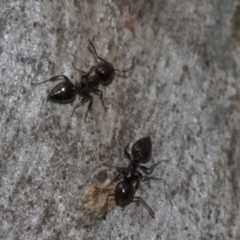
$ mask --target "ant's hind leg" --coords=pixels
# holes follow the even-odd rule
[[[71,82],[69,78],[64,75],[58,75],[56,76],[55,76],[41,82],[35,83],[30,83],[33,85],[37,85],[48,82],[49,81],[53,81],[51,82],[63,79],[64,80],[68,82]]]
[[[91,91],[95,94],[99,94],[100,99],[103,107],[106,112],[106,108],[104,103],[102,91],[98,89],[95,89],[91,88]]]
[[[162,162],[166,161],[170,161],[167,159],[166,160],[162,160],[157,163],[153,165],[149,168],[145,167],[146,166],[139,165],[139,167],[144,173],[148,175],[152,173],[155,168]]]
[[[154,214],[155,216],[154,212],[144,200],[140,197],[134,197],[133,200],[133,202],[141,202],[143,205],[147,210],[153,219],[154,218],[155,218]]]
[[[87,94],[86,94],[78,104],[73,108],[71,116],[72,117],[76,109],[88,101],[90,101],[89,106],[88,104],[88,109],[85,115],[85,123],[86,121],[86,116],[90,108],[91,108],[93,99],[91,95]]]

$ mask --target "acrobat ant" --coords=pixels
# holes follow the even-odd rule
[[[130,162],[128,167],[117,167],[106,164],[104,164],[105,166],[112,167],[116,168],[119,173],[110,183],[109,185],[123,178],[123,180],[116,185],[114,194],[108,194],[107,198],[106,203],[101,211],[101,212],[105,212],[108,205],[109,197],[114,197],[115,201],[118,206],[124,207],[128,205],[133,202],[141,202],[148,211],[150,215],[154,218],[154,212],[148,205],[141,197],[135,197],[135,193],[139,187],[140,181],[144,181],[153,179],[158,180],[162,180],[159,178],[144,176],[142,174],[138,169],[138,168],[148,175],[152,173],[159,163],[165,161],[169,160],[162,160],[148,168],[139,163],[146,163],[150,160],[152,147],[151,140],[149,136],[140,139],[133,144],[132,149],[132,156],[128,153],[127,149],[129,146],[129,142],[124,149],[124,155]]]
[[[74,69],[81,73],[81,78],[79,83],[73,84],[67,76],[63,75],[58,75],[50,78],[44,81],[37,83],[31,83],[34,85],[38,85],[50,81],[52,82],[60,80],[64,80],[64,81],[55,86],[50,92],[46,100],[56,103],[61,104],[65,104],[70,103],[74,101],[77,95],[82,97],[81,101],[73,108],[71,115],[72,116],[77,108],[89,101],[88,109],[85,115],[85,120],[86,122],[86,117],[88,113],[92,106],[93,98],[90,94],[91,93],[99,95],[101,102],[105,110],[105,107],[102,95],[103,95],[101,90],[99,90],[99,85],[101,84],[104,86],[106,86],[112,82],[115,76],[116,71],[125,73],[132,69],[133,65],[134,57],[133,58],[131,67],[125,70],[121,69],[115,69],[112,64],[100,57],[97,53],[94,45],[92,41],[88,40],[93,49],[96,56],[101,62],[95,65],[87,72],[81,70],[76,68],[72,63]]]
[[[138,168],[143,172],[148,175],[150,175],[153,171],[160,163],[164,161],[169,161],[167,160],[162,160],[148,168],[140,164],[149,162],[151,157],[152,147],[151,138],[148,136],[138,140],[133,144],[132,149],[132,158],[131,156],[128,152],[127,150],[129,146],[129,142],[127,145],[124,149],[124,157],[128,159],[130,162],[128,166],[129,167],[118,167],[106,164],[102,164],[108,167],[116,168],[119,173],[111,182],[115,182],[123,178],[124,181],[129,183],[131,184],[135,182],[137,183],[137,188],[139,184],[139,181],[144,181],[153,179],[158,180],[159,180],[159,178],[144,176],[142,174],[138,169]]]

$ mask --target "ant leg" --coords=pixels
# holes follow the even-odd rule
[[[79,69],[75,67],[76,66],[72,63],[73,68],[79,72],[82,74],[80,75],[87,75],[87,73],[86,72]]]
[[[160,178],[152,177],[144,176],[139,172],[137,171],[135,175],[135,181],[140,182],[141,181],[145,182],[143,181],[152,180],[163,180]],[[138,185],[135,186],[138,188]]]
[[[97,58],[106,63],[108,63],[108,62],[99,56],[98,55],[94,46],[93,42],[89,39],[88,40],[89,42],[92,47]],[[127,70],[121,69],[113,69],[116,71],[123,72],[127,72],[133,68],[134,62],[135,57],[132,58],[132,63],[130,67],[131,68],[125,69]]]
[[[140,183],[140,179],[138,175],[134,176],[137,178],[133,181],[136,181],[136,185],[134,186],[135,192],[139,187]]]
[[[115,176],[107,186],[108,186],[114,183],[115,182],[120,180],[122,176],[122,174],[120,173],[116,176]]]
[[[65,81],[70,82],[71,82],[69,78],[64,75],[59,75],[55,76],[41,82],[35,83],[30,83],[33,85],[37,85],[48,82],[49,81],[53,81],[62,80],[59,78],[63,78]]]
[[[89,106],[88,104],[88,109],[85,115],[85,123],[86,121],[86,116],[89,111],[90,107],[91,109],[93,99],[91,95],[87,94],[86,94],[78,104],[73,108],[71,116],[72,117],[76,109],[88,101],[90,101]]]
[[[120,72],[124,72],[125,73],[129,71],[133,68],[134,64],[135,57],[132,58],[132,63],[130,67],[127,69],[126,70],[122,69],[113,69],[116,71]]]
[[[165,161],[169,161],[167,158],[166,160],[162,160],[157,163],[153,165],[149,168],[145,167],[146,166],[139,165],[139,167],[144,173],[148,175],[152,173],[155,168],[162,162]]]
[[[103,100],[102,91],[98,89],[95,89],[91,88],[91,91],[95,94],[99,94],[100,99],[102,103],[104,109],[106,112],[106,108]]]
[[[125,146],[124,151],[124,157],[127,158],[131,163],[132,161],[132,160],[131,156],[128,151],[129,146],[131,141],[132,136],[132,132],[130,132],[130,139],[127,145]]]
[[[157,163],[153,165],[149,168],[148,168],[144,166],[139,165],[139,167],[144,173],[148,175],[152,173],[153,171],[160,163]]]
[[[114,197],[115,199],[115,195],[113,194],[108,194],[106,202],[103,207],[100,211],[100,214],[99,212],[98,216],[107,211],[108,201],[109,197]]]
[[[93,99],[91,95],[89,95],[90,101],[90,103],[89,103],[87,111],[84,118],[85,124],[86,122],[86,118],[88,113],[92,106]]]
[[[97,58],[106,63],[109,63],[107,61],[103,59],[99,56],[98,55],[94,46],[93,42],[89,39],[88,40],[88,41],[92,47]]]
[[[103,165],[111,168],[115,168],[119,171],[122,171],[126,168],[123,168],[111,165],[104,163],[103,164]]]
[[[155,219],[154,212],[144,200],[140,197],[134,197],[133,200],[133,202],[141,202],[143,205],[147,210],[153,219],[154,217]]]
[[[132,161],[132,159],[128,151],[127,152],[128,147],[129,149],[130,139],[128,143],[125,147],[124,150],[124,157],[126,158],[130,161]]]
[[[118,175],[113,178],[115,179],[112,179],[110,183],[107,185],[110,185],[115,182],[121,179],[122,177],[122,176],[126,170],[126,168],[118,167],[110,165],[103,163],[103,165],[111,168],[116,168],[119,173]]]
[[[143,176],[145,177],[140,177],[140,180],[144,182],[144,181],[151,180],[163,180],[161,178],[151,177],[147,177]]]

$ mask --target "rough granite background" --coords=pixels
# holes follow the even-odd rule
[[[152,0],[142,1],[118,0],[114,1],[80,0],[51,1],[1,0],[0,19],[0,66],[1,70],[0,91],[0,150],[0,239],[49,240],[97,239],[206,240],[240,239],[240,28],[240,1],[234,0]],[[152,159],[148,166],[162,159],[169,159],[169,163],[163,163],[156,168],[152,176],[161,177],[162,181],[143,182],[136,194],[144,199],[156,213],[154,220],[140,204],[130,204],[124,209],[114,206],[105,217],[98,217],[98,211],[88,208],[83,200],[92,185],[105,185],[114,175],[116,170],[103,167],[102,162],[119,166],[127,166],[128,162],[123,156],[123,149],[130,139],[132,145],[138,138],[151,135],[153,146]],[[49,82],[38,86],[30,85],[58,74],[66,74],[74,82],[80,81],[79,73],[72,67],[72,63],[82,70],[88,71],[97,61],[89,46],[88,39],[92,39],[100,56],[108,60],[117,68],[126,68],[130,66],[132,57],[136,56],[135,67],[128,78],[117,77],[108,87],[101,87],[107,109],[105,113],[98,96],[94,96],[93,108],[84,124],[84,115],[87,109],[86,104],[77,110],[72,118],[70,114],[79,99],[72,104],[60,105],[46,101],[47,93],[57,84]]]

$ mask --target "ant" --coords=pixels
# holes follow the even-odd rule
[[[81,73],[81,78],[79,83],[73,84],[67,76],[63,75],[58,75],[50,78],[44,81],[37,83],[31,83],[34,85],[38,85],[49,81],[53,82],[59,80],[64,80],[64,81],[55,86],[50,92],[46,100],[49,101],[60,104],[65,104],[70,103],[74,101],[77,95],[80,95],[82,98],[80,102],[74,107],[72,111],[71,116],[72,117],[76,109],[85,103],[89,101],[88,109],[85,115],[85,123],[86,121],[86,117],[88,113],[92,106],[93,98],[90,94],[91,93],[99,95],[100,99],[105,110],[106,110],[103,99],[102,95],[102,91],[98,89],[100,84],[106,86],[112,82],[115,76],[116,71],[125,73],[132,69],[134,60],[134,56],[132,59],[132,64],[129,68],[125,70],[121,69],[115,69],[111,63],[105,60],[98,55],[94,45],[92,41],[88,39],[88,41],[93,49],[96,56],[101,62],[95,65],[87,72],[81,70],[76,68],[72,63],[74,69]]]
[[[148,211],[150,215],[154,218],[154,212],[142,198],[138,197],[134,197],[136,192],[139,187],[140,181],[144,181],[153,179],[158,180],[162,180],[159,178],[144,176],[142,174],[138,169],[138,168],[146,174],[148,175],[152,173],[155,168],[162,162],[167,160],[162,160],[148,168],[140,164],[142,163],[146,163],[150,160],[152,148],[151,138],[149,136],[142,138],[135,142],[132,147],[132,157],[128,152],[129,142],[124,149],[124,155],[130,162],[128,167],[117,167],[105,164],[105,166],[112,167],[116,168],[119,173],[110,183],[109,185],[123,178],[123,180],[116,185],[114,194],[109,194],[105,204],[101,211],[102,212],[106,211],[108,204],[108,200],[110,196],[115,198],[116,205],[123,207],[128,205],[133,202],[141,202]]]

